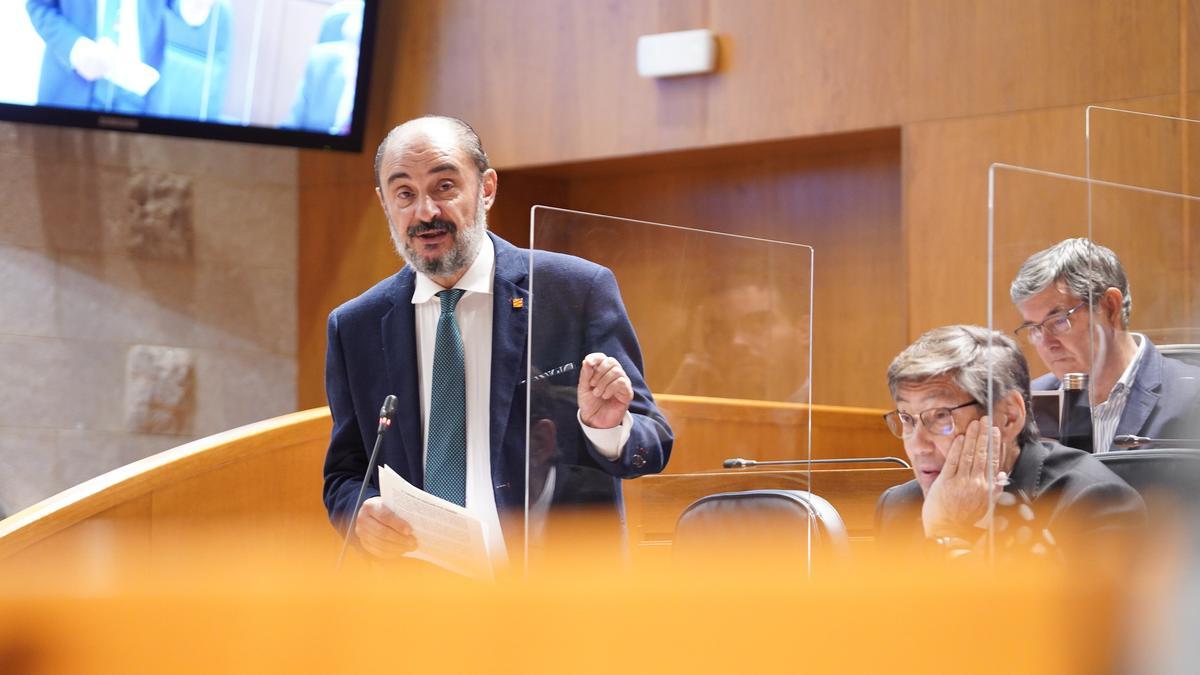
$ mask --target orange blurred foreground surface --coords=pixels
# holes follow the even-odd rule
[[[739,566],[654,564],[624,561],[593,549],[587,536],[543,559],[531,575],[511,574],[494,583],[469,581],[413,561],[384,566],[354,559],[340,572],[333,570],[336,548],[327,536],[270,548],[230,532],[216,537],[209,529],[138,560],[106,555],[103,536],[93,551],[56,556],[20,555],[0,564],[0,673],[218,673],[511,672],[515,673],[708,672],[861,672],[1094,673],[1112,671],[1119,656],[1115,620],[1121,600],[1106,575],[1072,576],[1057,568],[1036,566],[989,571],[982,565],[863,559],[823,565],[811,577],[793,565],[746,564],[745,550],[738,553]]]

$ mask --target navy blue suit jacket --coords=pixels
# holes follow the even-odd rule
[[[619,461],[608,461],[585,442],[561,443],[560,462],[603,471],[614,479],[613,499],[620,496],[616,479],[660,472],[668,461],[673,437],[664,417],[659,413],[645,383],[640,350],[611,271],[576,257],[534,250],[534,297],[529,292],[529,253],[489,233],[495,246],[490,428],[491,471],[498,510],[521,509],[524,504],[527,352],[529,311],[537,311],[533,343],[535,373],[549,371],[562,364],[575,363],[576,371],[552,378],[573,391],[582,357],[597,351],[618,358],[632,382],[635,395],[630,407],[635,425]],[[413,485],[423,487],[423,449],[413,297],[416,275],[408,266],[335,310],[329,316],[326,387],[334,428],[324,468],[324,500],[332,521],[341,528],[352,511],[375,439],[379,408],[387,394],[399,398],[395,422],[381,445],[379,464],[387,464]],[[562,438],[583,438],[577,424],[560,426]],[[366,497],[380,494],[374,474]]]
[[[1150,341],[1144,360],[1140,365],[1116,431],[1115,435],[1130,434],[1155,438],[1195,438],[1200,436],[1200,375],[1200,369],[1177,360],[1164,357]],[[1054,390],[1061,387],[1061,381],[1050,372],[1031,381],[1031,390]],[[1077,419],[1090,419],[1089,415],[1081,415]]]
[[[38,104],[87,109],[91,105],[92,92],[95,85],[76,73],[70,63],[69,54],[78,38],[85,37],[95,40],[97,36],[97,0],[27,0],[26,7],[32,24],[45,43],[45,50],[39,82]],[[161,70],[165,52],[165,15],[168,0],[140,0],[137,5],[139,37],[143,61],[157,70]],[[121,0],[108,0],[115,4]]]

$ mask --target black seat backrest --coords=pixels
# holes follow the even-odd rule
[[[1200,449],[1187,449],[1165,448],[1164,449],[1120,450],[1097,455],[1098,459],[1145,497],[1163,495],[1192,503],[1196,502],[1200,493]]]
[[[673,553],[676,560],[700,562],[705,556],[718,554],[732,562],[740,558],[742,562],[764,553],[771,556],[775,563],[793,563],[800,565],[807,561],[811,545],[814,558],[842,557],[848,553],[849,541],[844,523],[837,511],[827,500],[802,490],[768,490],[764,489],[713,494],[700,498],[685,509],[677,521],[673,544]]]
[[[1159,352],[1166,357],[1182,361],[1190,365],[1200,367],[1200,344],[1169,344],[1165,345],[1156,345]]]

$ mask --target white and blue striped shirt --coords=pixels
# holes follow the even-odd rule
[[[1096,454],[1109,452],[1120,420],[1127,403],[1132,385],[1136,378],[1138,370],[1145,356],[1149,342],[1142,334],[1133,333],[1132,336],[1138,347],[1134,357],[1114,386],[1107,399],[1102,403],[1094,404],[1091,409],[1093,428],[1093,447]]]

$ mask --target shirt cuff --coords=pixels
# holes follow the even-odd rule
[[[581,428],[588,440],[600,454],[611,461],[617,461],[620,457],[625,445],[630,437],[633,423],[632,415],[627,411],[618,426],[606,429],[599,429],[590,427],[583,422],[578,410],[577,419]]]

